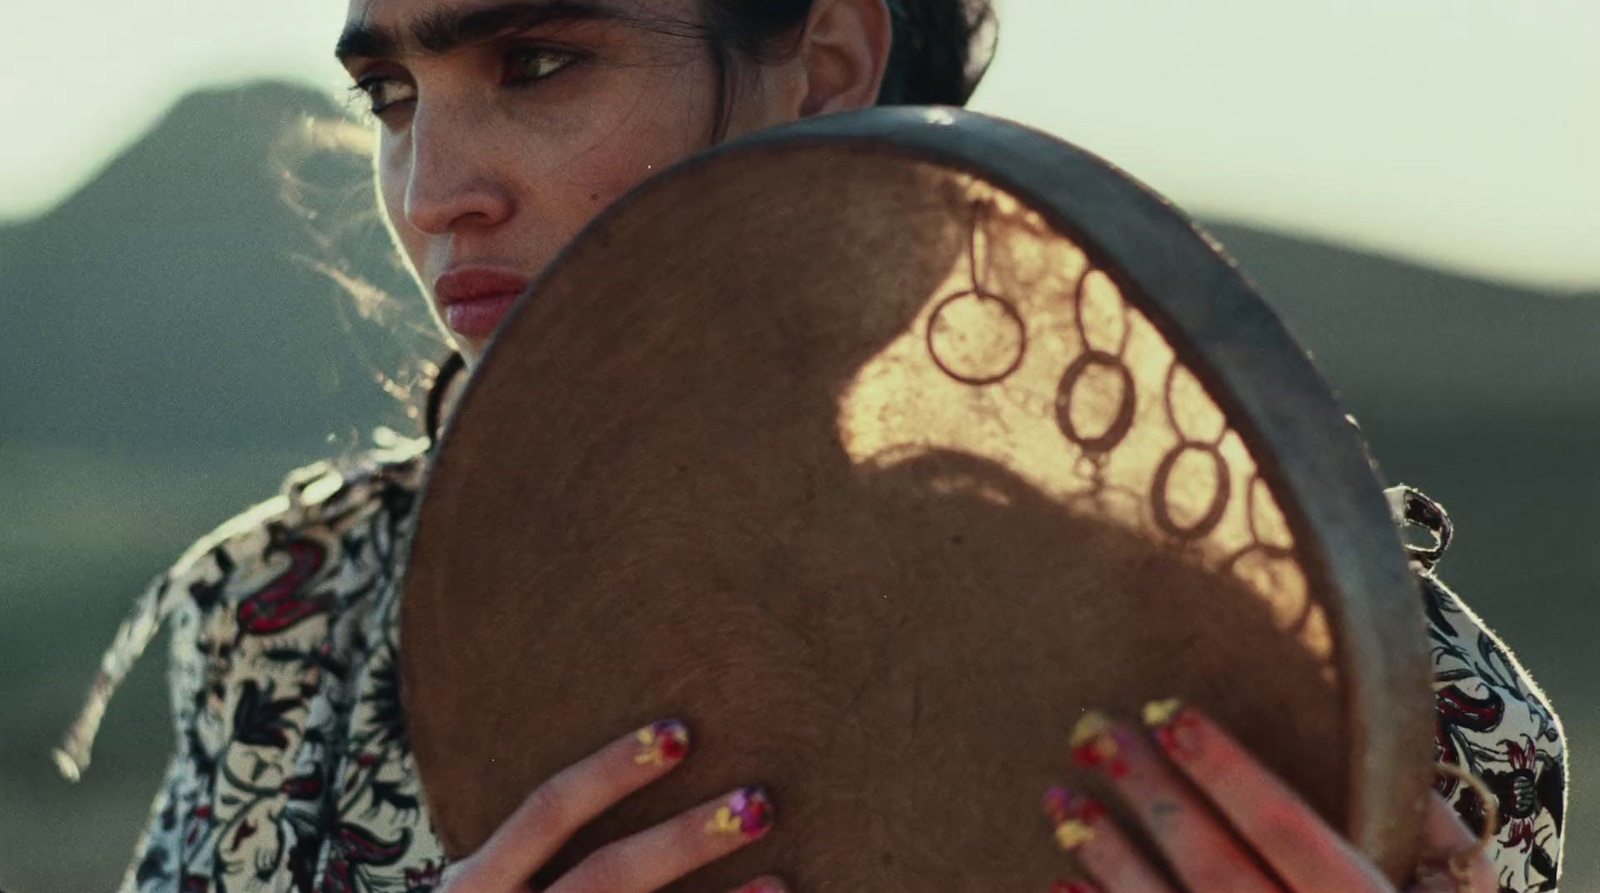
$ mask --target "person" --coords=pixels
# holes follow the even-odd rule
[[[612,843],[558,875],[545,869],[566,838],[614,803],[690,759],[689,729],[668,719],[619,739],[538,787],[480,851],[447,866],[426,811],[405,735],[398,691],[395,621],[407,539],[449,375],[430,397],[430,436],[373,451],[357,463],[323,463],[291,473],[280,496],[252,508],[199,541],[144,591],[106,656],[84,712],[57,755],[67,773],[81,771],[106,701],[162,623],[171,624],[176,749],[122,887],[125,891],[384,891],[645,893],[781,829],[780,807],[755,785],[696,806],[660,826]],[[883,103],[965,104],[982,73],[994,14],[982,0],[352,0],[337,52],[377,122],[377,192],[395,243],[469,371],[517,295],[599,211],[655,172],[710,145],[766,126]],[[1565,744],[1554,712],[1509,652],[1432,573],[1432,554],[1417,560],[1434,658],[1439,759],[1463,771],[1442,775],[1426,813],[1430,871],[1419,872],[1415,890],[1556,890],[1565,799]],[[1151,733],[1097,719],[1081,726],[1072,758],[1107,770],[1189,891],[1392,891],[1394,886],[1200,712],[1157,704]],[[1062,890],[1146,893],[1174,890],[1096,803],[1060,790],[1045,799],[1060,844],[1075,849],[1094,882],[1062,881]],[[1399,519],[1446,531],[1442,512],[1415,491],[1395,491]],[[783,890],[782,878],[754,879],[748,890]],[[1061,858],[1044,832],[1040,858]]]

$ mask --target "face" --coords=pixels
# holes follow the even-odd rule
[[[445,331],[472,364],[517,295],[598,212],[656,171],[709,146],[716,139],[719,84],[716,64],[701,30],[700,0],[519,0],[352,0],[338,54],[378,119],[377,182],[387,222]],[[741,74],[727,136],[797,117],[802,99],[781,67],[754,66]]]

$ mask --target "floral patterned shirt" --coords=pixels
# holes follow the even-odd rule
[[[88,764],[89,748],[109,697],[164,622],[172,626],[170,686],[178,743],[121,888],[124,893],[420,893],[436,887],[445,860],[426,811],[402,719],[397,666],[398,593],[426,459],[424,439],[341,466],[323,462],[291,473],[281,495],[245,512],[198,542],[142,593],[102,662],[87,705],[56,756],[64,773],[74,775]],[[1414,491],[1398,489],[1390,493],[1399,522],[1426,525],[1441,537],[1441,548],[1413,560],[1428,615],[1435,679],[1438,754],[1481,778],[1497,797],[1501,824],[1491,848],[1502,891],[1555,891],[1559,873],[1566,780],[1564,741],[1559,722],[1538,689],[1505,647],[1431,572],[1449,530],[1441,510]],[[1471,826],[1483,827],[1484,806],[1471,788],[1442,779],[1439,787]]]

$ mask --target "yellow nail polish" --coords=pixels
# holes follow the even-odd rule
[[[637,764],[665,765],[683,759],[687,752],[689,741],[689,733],[687,727],[676,719],[657,723],[639,730],[635,736],[639,746],[635,759]]]
[[[726,804],[720,806],[706,825],[706,832],[717,835],[741,835],[751,840],[764,836],[770,828],[773,820],[771,800],[763,788],[756,787],[743,789],[734,793]]]
[[[1104,817],[1104,809],[1096,800],[1074,794],[1063,788],[1054,788],[1045,796],[1044,807],[1054,826],[1054,835],[1059,845],[1065,850],[1073,851],[1094,840],[1095,834],[1092,823]]]
[[[1065,851],[1074,851],[1095,839],[1095,832],[1089,825],[1080,820],[1070,820],[1057,826],[1055,832],[1057,842]]]
[[[1098,712],[1091,712],[1084,715],[1073,731],[1071,755],[1075,763],[1084,768],[1103,770],[1114,778],[1124,777],[1129,771],[1128,763],[1120,757],[1120,747],[1113,723],[1107,716]]]
[[[1108,735],[1112,727],[1112,723],[1106,715],[1097,711],[1091,711],[1084,714],[1074,728],[1071,738],[1071,747],[1077,748]]]
[[[1143,721],[1147,728],[1157,728],[1170,724],[1175,715],[1183,709],[1184,703],[1178,698],[1150,702],[1145,705],[1142,712]]]
[[[1152,731],[1154,739],[1167,754],[1180,762],[1200,760],[1204,755],[1206,734],[1201,721],[1198,716],[1178,699],[1150,703],[1144,709],[1144,722]]]

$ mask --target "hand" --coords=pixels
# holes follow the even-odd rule
[[[477,852],[447,868],[438,893],[523,893],[531,889],[530,880],[576,832],[628,795],[672,771],[687,755],[688,731],[681,723],[670,721],[655,724],[619,740],[549,779],[531,794]],[[703,804],[659,825],[600,848],[555,881],[544,893],[649,893],[766,835],[774,813],[763,790],[749,787]],[[742,893],[782,893],[784,887],[776,879],[762,878],[740,889]]]
[[[1184,890],[1194,893],[1397,893],[1389,880],[1279,779],[1254,759],[1230,736],[1197,711],[1174,704],[1151,706],[1154,743],[1135,729],[1112,723],[1096,713],[1086,716],[1074,736],[1074,761],[1104,773],[1162,850]],[[1074,851],[1099,886],[1062,881],[1057,893],[1177,893],[1176,889],[1137,851],[1096,802],[1058,788],[1045,798],[1061,845]],[[1458,881],[1442,863],[1422,873],[1413,893],[1494,893],[1498,888],[1493,864],[1484,852],[1471,853],[1476,838],[1436,793],[1431,793],[1423,842],[1425,853],[1468,853],[1466,881]],[[1233,829],[1213,817],[1213,807]],[[1268,865],[1275,878],[1259,867]]]

